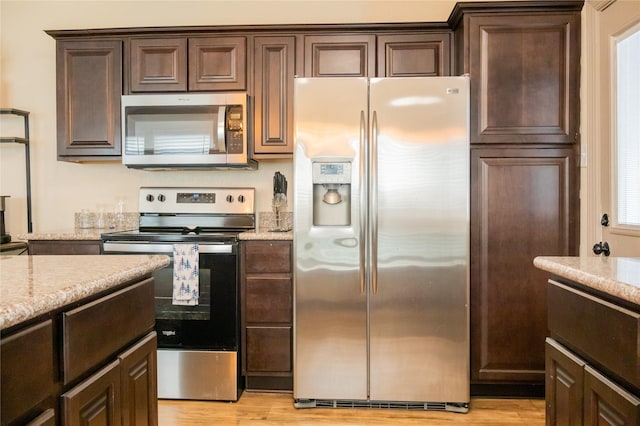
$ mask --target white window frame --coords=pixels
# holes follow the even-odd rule
[[[612,53],[611,58],[611,88],[610,92],[612,97],[611,102],[611,154],[610,180],[611,188],[611,212],[612,212],[610,232],[614,234],[640,236],[640,226],[624,224],[619,224],[618,203],[618,163],[617,159],[618,143],[617,133],[618,121],[617,107],[618,103],[617,95],[618,91],[617,71],[618,53],[617,47],[619,42],[640,31],[640,22],[637,22],[616,36],[611,38],[610,52]]]

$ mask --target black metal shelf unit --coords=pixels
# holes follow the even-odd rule
[[[10,137],[0,136],[0,143],[14,143],[23,144],[25,148],[26,187],[27,219],[27,229],[30,234],[32,231],[32,218],[31,195],[30,163],[29,138],[29,112],[22,110],[10,108],[0,108],[0,114],[10,114],[23,117],[24,121],[24,137]]]

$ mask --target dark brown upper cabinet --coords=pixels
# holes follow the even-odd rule
[[[223,91],[246,90],[246,37],[240,36],[221,37],[215,37],[189,38],[188,45],[188,58],[189,78],[188,87],[189,91]]]
[[[471,143],[575,143],[578,137],[579,103],[580,13],[546,13],[542,14],[496,16],[470,16],[465,23],[468,27],[468,60],[465,64],[465,71],[471,75]]]
[[[376,62],[375,53],[376,38],[371,34],[353,35],[307,35],[304,39],[304,77],[375,77],[375,66]]]
[[[79,161],[98,157],[102,159],[120,156],[121,151],[120,138],[121,121],[120,104],[120,97],[122,93],[122,40],[84,40],[80,41],[58,40],[57,45],[56,68],[57,90],[57,144],[58,159],[66,161]]]
[[[291,156],[293,151],[293,84],[295,73],[295,56],[296,36],[255,36],[254,42],[253,74],[254,80],[254,158],[273,158]]]
[[[183,37],[173,37],[175,38],[130,39],[130,89],[131,93],[142,92],[153,92],[157,91],[166,92],[172,91],[184,92],[187,88],[187,39]]]
[[[131,38],[130,43],[130,76],[129,89],[131,93],[148,92],[223,91],[246,90],[246,36],[212,36],[206,37]]]
[[[449,33],[436,33],[432,34],[399,34],[381,35],[377,37],[377,77],[405,77],[446,76],[450,75],[450,51],[451,45]]]

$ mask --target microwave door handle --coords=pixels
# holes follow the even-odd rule
[[[226,130],[225,126],[226,118],[226,106],[219,106],[218,109],[217,133],[217,138],[219,143],[222,147],[221,152],[226,152]],[[216,147],[210,147],[211,149]]]

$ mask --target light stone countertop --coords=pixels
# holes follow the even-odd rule
[[[239,234],[239,240],[293,240],[293,231],[279,232],[274,232],[266,230],[259,229],[252,231],[247,231]]]
[[[165,255],[85,255],[81,256],[65,255],[41,256],[0,256],[0,330],[19,324],[23,322],[139,277],[169,265],[170,259]]]
[[[23,234],[18,234],[17,238],[24,241],[43,240],[101,240],[101,233],[113,232],[113,230],[89,228],[87,229],[77,228],[75,229],[65,230],[43,233],[44,232]]]
[[[537,268],[550,272],[555,275],[562,277],[635,304],[640,305],[640,258],[618,257],[536,257],[533,262]]]

